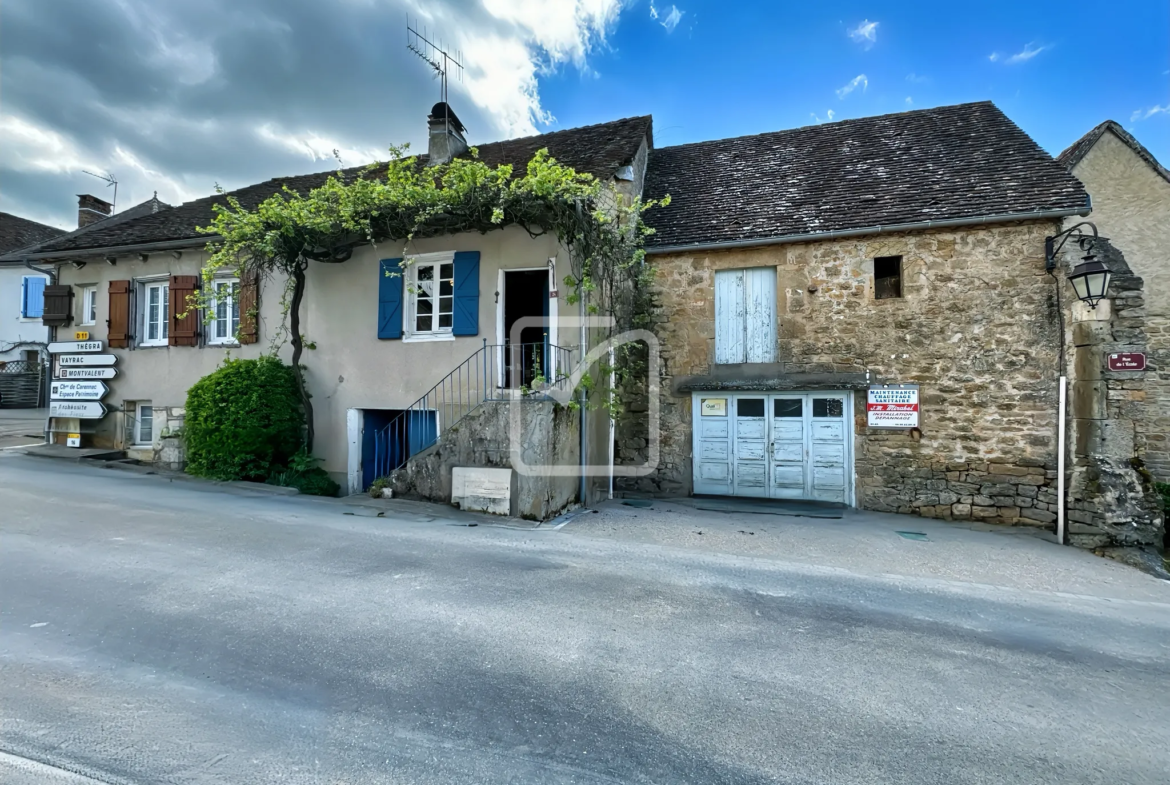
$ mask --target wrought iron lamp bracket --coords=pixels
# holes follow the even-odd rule
[[[1095,245],[1099,238],[1097,227],[1091,222],[1083,221],[1053,236],[1045,238],[1045,251],[1046,271],[1051,273],[1055,269],[1058,256],[1065,245],[1070,239],[1074,239],[1084,252],[1091,254]],[[1091,234],[1087,234],[1081,227],[1087,227],[1091,230]]]

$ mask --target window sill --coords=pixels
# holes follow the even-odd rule
[[[433,333],[431,334],[420,334],[404,335],[402,339],[403,343],[421,342],[452,341],[456,338],[453,333]]]
[[[88,323],[84,322],[80,322],[75,326],[82,327],[93,327],[97,326],[96,322],[90,322]]]
[[[165,342],[151,343],[144,342],[137,344],[137,348],[143,349],[158,348],[166,348],[169,346],[169,342]]]
[[[213,340],[208,340],[206,345],[210,347],[222,347],[233,348],[241,346],[238,341],[232,340],[215,339]]]
[[[38,323],[42,322],[42,317],[32,317],[20,316],[19,321],[23,323]]]

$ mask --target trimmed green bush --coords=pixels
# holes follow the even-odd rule
[[[273,357],[267,356],[255,360],[229,359],[217,370],[195,383],[188,392],[184,428],[188,460],[187,471],[192,474],[222,480],[266,481],[276,470],[285,466],[303,447],[305,422],[299,394],[292,368]]]

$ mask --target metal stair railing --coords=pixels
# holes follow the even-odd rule
[[[484,345],[449,373],[422,396],[374,433],[374,455],[373,478],[384,477],[407,462],[409,458],[438,441],[442,433],[485,403],[493,401],[515,400],[519,397],[546,398],[549,390],[559,390],[568,385],[572,369],[572,350],[548,343],[488,344],[485,339]]]

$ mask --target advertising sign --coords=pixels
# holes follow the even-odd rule
[[[98,341],[87,341],[53,342],[49,343],[48,348],[49,353],[54,354],[60,354],[68,352],[97,352],[103,349],[102,341]]]
[[[867,410],[867,423],[869,427],[878,428],[906,429],[919,427],[919,389],[917,385],[891,385],[868,389]]]
[[[1129,352],[1127,353],[1116,353],[1108,355],[1108,369],[1111,371],[1142,371],[1146,369],[1146,354],[1137,352]]]
[[[50,417],[58,418],[101,419],[107,412],[106,407],[98,402],[60,401],[50,401],[49,411]]]
[[[106,384],[100,381],[69,381],[53,380],[50,386],[50,399],[55,400],[98,401],[105,397],[109,390]]]
[[[727,410],[727,398],[703,398],[701,404],[701,416],[726,416]]]

